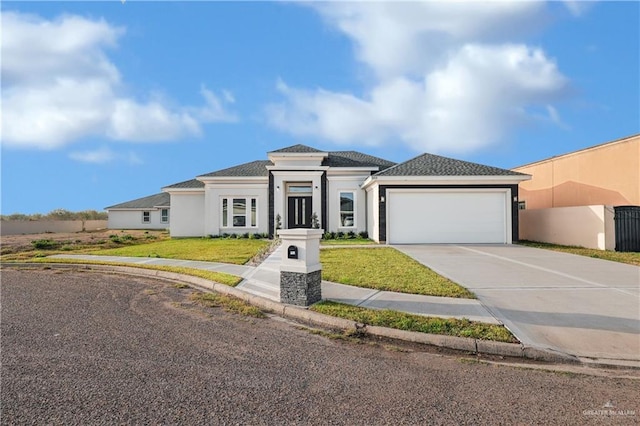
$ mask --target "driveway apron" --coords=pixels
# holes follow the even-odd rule
[[[475,293],[484,306],[501,321],[525,344],[555,350],[585,358],[640,361],[640,267],[581,256],[515,245],[397,245],[396,248],[440,274],[462,285]]]

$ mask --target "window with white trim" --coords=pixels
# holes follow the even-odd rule
[[[161,209],[161,223],[168,223],[169,221],[169,209]]]
[[[142,214],[142,222],[145,223],[150,223],[151,220],[150,215],[150,211],[143,211]]]
[[[355,192],[339,192],[340,204],[340,227],[356,227],[355,218]]]
[[[249,227],[257,227],[257,198],[249,197],[229,197],[221,199],[221,225],[223,228],[232,227],[244,228]]]

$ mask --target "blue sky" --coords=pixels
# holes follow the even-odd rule
[[[72,210],[96,209],[159,192],[161,187],[216,170],[265,157],[267,151],[299,143],[327,150],[357,150],[399,162],[427,152],[508,168],[605,142],[640,132],[640,2],[434,2],[388,3],[304,2],[113,2],[2,2],[2,119],[1,123],[2,213],[45,213],[57,208]]]

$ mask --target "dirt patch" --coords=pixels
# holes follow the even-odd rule
[[[126,235],[130,235],[130,241],[135,241],[139,242],[145,240],[156,241],[162,239],[169,238],[168,232],[161,230],[99,230],[95,231],[87,231],[72,233],[53,233],[31,234],[3,236],[0,239],[0,245],[3,255],[32,251],[34,250],[33,241],[44,240],[50,240],[60,244],[57,245],[82,246],[100,248],[106,248],[111,246],[112,240],[116,237],[121,238]]]

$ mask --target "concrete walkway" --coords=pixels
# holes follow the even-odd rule
[[[524,345],[550,349],[592,360],[615,360],[640,361],[640,267],[609,261],[516,245],[405,245],[395,247],[436,272],[462,285],[475,293],[484,306],[512,331]]]
[[[464,318],[474,321],[496,324],[501,324],[478,300],[417,295],[376,290],[322,281],[322,293],[323,299],[369,308],[388,309],[415,314],[447,318]],[[165,265],[186,267],[227,273],[245,278],[236,288],[246,292],[278,302],[280,301],[280,265],[284,249],[281,245],[257,267],[210,262],[192,261],[171,259],[151,258],[62,254],[51,256],[53,258],[75,259],[150,265]]]

